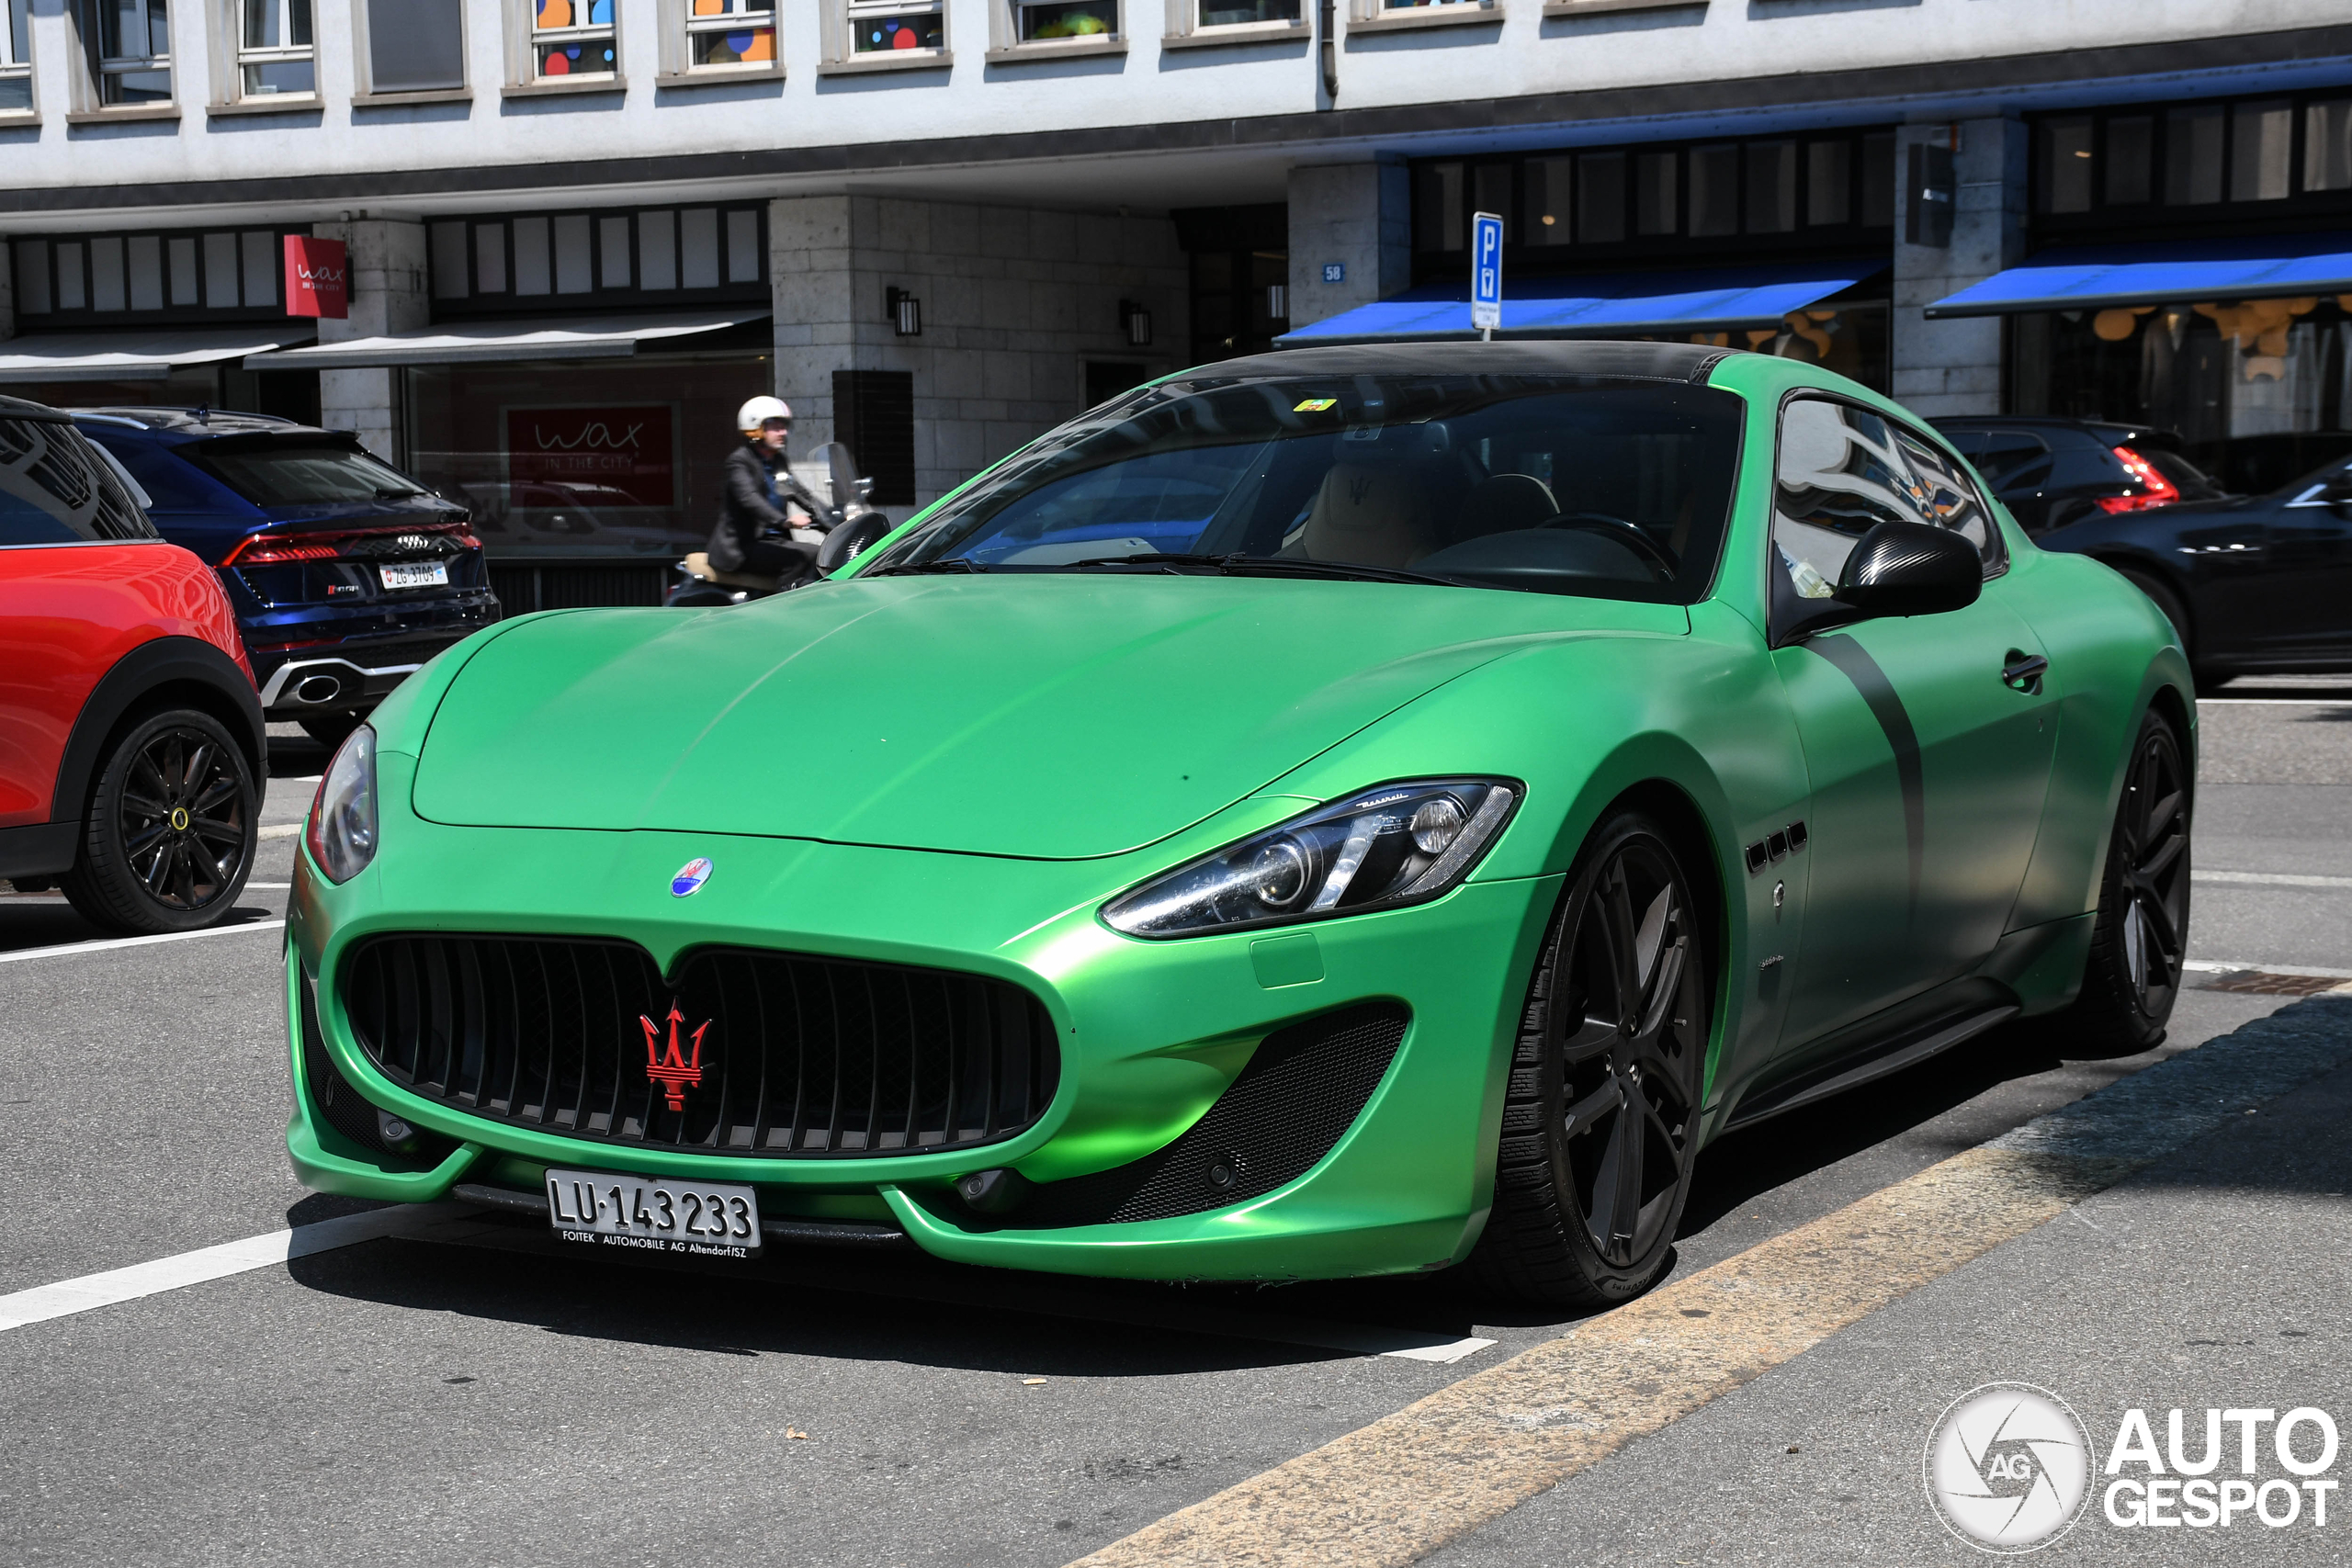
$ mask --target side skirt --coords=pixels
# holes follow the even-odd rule
[[[1987,1000],[1979,985],[1968,987],[1978,994],[1967,1002],[1894,1025],[1885,1032],[1855,1044],[1819,1067],[1763,1089],[1743,1100],[1725,1124],[1725,1131],[1743,1128],[1900,1071],[1957,1045],[2017,1016],[2020,1010],[2015,999]]]

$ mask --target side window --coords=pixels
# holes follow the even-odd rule
[[[1870,528],[1888,520],[1922,524],[1957,531],[1978,548],[1989,578],[2007,565],[2001,536],[1973,485],[1956,463],[1925,436],[1865,409],[1824,399],[1792,400],[1782,412],[1776,473],[1773,545],[1786,581],[1774,590],[1777,604],[1783,585],[1800,600],[1828,600],[1852,547]]]
[[[85,439],[68,424],[0,417],[0,547],[156,537],[153,529],[108,468],[85,447]]]

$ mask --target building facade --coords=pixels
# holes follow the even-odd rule
[[[2352,445],[2352,25],[2338,0],[0,0],[0,385],[60,404],[165,402],[256,409],[345,426],[474,509],[511,607],[645,600],[709,525],[735,405],[764,390],[793,402],[797,454],[839,436],[902,516],[1053,423],[1151,375],[1274,344],[1465,333],[1470,215],[1504,218],[1505,335],[1687,336],[1820,360],[1929,414],[2048,412],[2165,423],[2239,485],[2276,482]],[[345,242],[350,314],[314,321],[285,313],[287,237]]]

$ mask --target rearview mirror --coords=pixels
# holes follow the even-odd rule
[[[1844,564],[1833,597],[1867,615],[1908,616],[1943,613],[1966,607],[1979,598],[1984,566],[1976,547],[1957,533],[1919,524],[1886,520],[1871,528],[1855,546]]]

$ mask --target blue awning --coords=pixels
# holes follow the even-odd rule
[[[2222,238],[2056,247],[1924,308],[1928,318],[1970,317],[2057,310],[2087,310],[2174,302],[2233,302],[2253,298],[2300,297],[2352,291],[2352,232]]]
[[[1498,338],[1531,338],[1714,332],[1777,325],[1788,312],[1809,307],[1886,269],[1883,260],[1783,263],[1686,271],[1653,271],[1584,276],[1506,278]],[[1310,346],[1341,343],[1471,338],[1468,281],[1423,286],[1293,331],[1277,340],[1279,346]]]

